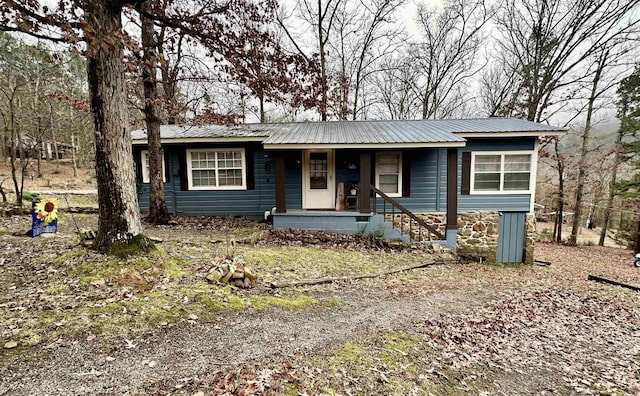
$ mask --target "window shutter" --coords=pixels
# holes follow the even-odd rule
[[[410,185],[411,173],[410,171],[411,167],[411,163],[413,159],[413,156],[411,152],[404,152],[401,154],[402,168],[402,197],[410,197]]]
[[[139,183],[143,183],[142,166],[142,151],[135,151],[133,155],[136,173],[136,182]]]
[[[245,147],[246,175],[246,190],[255,190],[255,171],[254,156],[254,152],[253,147]]]
[[[170,157],[163,148],[163,167],[165,175],[165,182],[171,182],[171,174],[170,170],[171,166],[170,161]]]
[[[186,153],[186,149],[181,151],[180,151],[178,155],[179,167],[180,187],[181,191],[188,191],[187,165]]]
[[[461,187],[461,195],[470,195],[470,183],[471,161],[471,152],[462,152],[462,164]]]

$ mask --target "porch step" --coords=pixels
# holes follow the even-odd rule
[[[365,234],[378,236],[386,240],[397,240],[408,243],[411,241],[408,235],[402,235],[400,230],[394,228],[392,223],[384,221],[384,215],[374,215],[369,218],[369,222],[367,222],[365,229]]]

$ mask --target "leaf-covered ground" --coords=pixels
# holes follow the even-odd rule
[[[537,244],[537,259],[553,262],[551,266],[447,264],[385,277],[272,291],[265,286],[268,282],[372,272],[432,260],[426,252],[408,249],[390,251],[363,237],[272,233],[256,245],[240,243],[269,228],[249,221],[183,217],[170,226],[147,228],[150,235],[164,239],[156,252],[144,257],[124,259],[108,258],[79,247],[71,219],[63,219],[60,236],[32,239],[11,235],[28,227],[28,218],[0,219],[0,344],[15,342],[18,347],[0,350],[0,394],[380,394],[522,394],[543,393],[640,394],[640,316],[638,292],[586,280],[589,273],[640,286],[640,271],[632,266],[632,253],[622,249]],[[248,291],[208,284],[202,280],[213,260],[228,254],[240,256],[261,275],[262,286]],[[81,227],[94,225],[95,215],[76,218]]]

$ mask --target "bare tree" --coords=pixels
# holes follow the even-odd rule
[[[604,43],[593,55],[592,71],[583,132],[581,138],[581,142],[578,160],[578,170],[575,195],[574,214],[571,234],[567,243],[575,245],[583,217],[583,199],[585,187],[587,180],[587,168],[593,155],[588,155],[590,150],[591,134],[595,115],[598,109],[598,101],[611,92],[614,87],[618,84],[622,76],[614,70],[620,67],[620,61],[624,59],[631,49],[624,37]],[[627,69],[623,63],[623,72]]]
[[[314,2],[310,0],[303,0],[298,2],[296,10],[299,18],[305,21],[313,31],[315,44],[313,49],[317,52],[319,59],[318,75],[319,93],[320,99],[317,106],[323,122],[327,120],[327,114],[329,93],[328,68],[328,57],[329,41],[332,36],[332,30],[335,26],[335,22],[340,9],[341,3],[347,0],[318,0]],[[291,43],[296,49],[308,62],[312,62],[313,57],[305,52],[299,38],[295,38],[290,26],[283,15],[279,15],[278,21]]]
[[[484,0],[448,0],[441,9],[420,5],[417,20],[421,35],[418,43],[411,50],[415,56],[413,60],[421,69],[421,78],[416,84],[415,89],[419,92],[423,119],[441,117],[451,113],[469,99],[468,95],[464,90],[464,84],[480,70],[483,65],[478,65],[477,54],[483,41],[482,30],[494,14],[493,10],[487,7]]]
[[[420,78],[420,73],[418,69],[410,60],[410,56],[403,56],[397,58],[389,57],[382,63],[381,68],[382,70],[374,76],[374,80],[375,90],[382,107],[379,113],[380,118],[401,119],[412,119],[418,117],[420,113],[420,95],[414,89],[416,82]]]
[[[519,87],[523,109],[523,116],[532,121],[543,121],[549,118],[548,109],[558,102],[566,103],[566,99],[572,97],[564,92],[584,77],[582,70],[590,57],[594,54],[606,43],[632,30],[638,23],[638,18],[633,18],[633,11],[639,4],[639,0],[505,0],[501,7],[496,20],[501,32],[498,42],[504,56],[517,62],[515,68],[522,82]]]

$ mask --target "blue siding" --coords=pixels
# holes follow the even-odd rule
[[[287,153],[286,167],[285,172],[285,196],[287,209],[302,209],[302,157],[301,152],[293,152],[291,153]],[[275,191],[274,193],[274,204],[275,202]]]
[[[437,211],[439,206],[443,205],[446,201],[446,150],[442,149],[428,149],[416,151],[405,151],[403,154],[403,162],[410,157],[412,158],[410,169],[410,195],[407,197],[395,197],[394,199],[411,211]],[[439,184],[445,187],[444,193],[438,190]],[[382,200],[378,200],[378,205],[382,205]],[[375,154],[372,159],[375,164]]]
[[[255,190],[231,190],[227,191],[221,190],[204,190],[182,191],[180,180],[180,157],[185,151],[185,146],[173,147],[169,146],[164,148],[169,160],[169,173],[170,177],[165,184],[165,194],[169,209],[173,214],[196,215],[239,216],[262,218],[264,211],[271,209],[275,203],[275,182],[273,165],[268,172],[265,168],[265,153],[263,149],[256,146],[253,150],[254,172]],[[143,212],[148,210],[148,185],[138,184],[138,195],[140,207]]]
[[[499,221],[499,232],[498,245],[496,253],[496,261],[499,263],[521,263],[523,259],[526,223],[526,213],[518,212],[503,212]]]
[[[528,212],[530,209],[531,194],[518,194],[498,195],[485,194],[481,195],[458,195],[458,211],[483,210],[515,211]],[[536,138],[521,138],[481,139],[469,139],[465,148],[459,149],[458,164],[458,194],[460,192],[462,165],[462,151],[502,151],[533,150]],[[441,188],[446,190],[446,186],[444,183]]]
[[[168,161],[168,178],[164,188],[169,209],[174,214],[263,217],[264,211],[271,209],[275,204],[275,175],[273,162],[269,170],[265,170],[265,152],[260,145],[251,145],[253,154],[255,190],[217,191],[181,191],[179,160],[187,148],[185,145],[165,146],[166,157]],[[410,196],[394,198],[411,211],[446,211],[447,148],[406,150],[402,160],[408,160],[411,156],[410,175]],[[500,195],[460,195],[461,165],[462,151],[494,151],[533,150],[535,138],[503,138],[501,139],[468,139],[467,147],[459,149],[458,172],[458,211],[481,210],[494,210],[518,212],[528,212],[531,198],[529,194]],[[302,209],[302,156],[300,150],[287,153],[285,187],[287,209]],[[350,170],[346,165],[350,162],[359,163],[359,152],[336,150],[336,182],[359,181],[360,169]],[[140,208],[143,212],[148,211],[148,184],[138,183],[138,195]],[[375,153],[372,153],[372,160],[375,165]],[[135,155],[139,155],[139,148],[136,148]],[[375,177],[375,166],[372,176]]]

